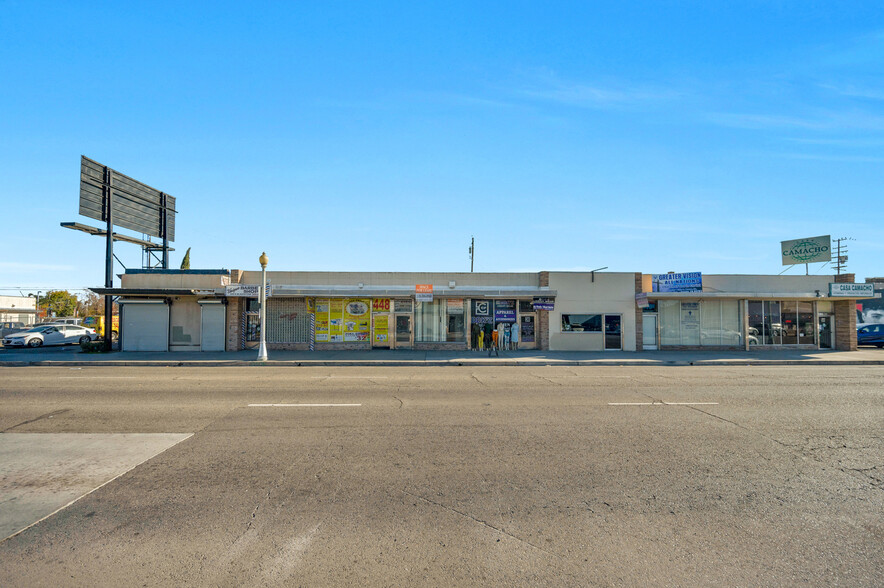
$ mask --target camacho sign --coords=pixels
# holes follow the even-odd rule
[[[786,241],[781,242],[782,261],[782,265],[790,265],[831,261],[831,240],[830,235]]]

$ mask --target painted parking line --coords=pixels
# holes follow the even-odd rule
[[[662,401],[658,402],[620,402],[606,403],[610,406],[670,406],[685,405],[689,406],[696,405],[717,405],[720,403],[714,402],[670,402]]]
[[[248,407],[359,407],[363,404],[336,404],[332,403],[312,404],[296,404],[274,403],[254,403],[252,404],[248,404]]]

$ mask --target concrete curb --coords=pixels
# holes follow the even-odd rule
[[[426,360],[294,360],[265,362],[230,360],[95,360],[91,361],[73,360],[5,361],[0,361],[0,367],[284,367],[493,367],[506,366],[529,367],[559,366],[634,367],[656,367],[777,366],[835,366],[839,365],[850,366],[862,365],[875,366],[884,366],[884,360],[821,360],[817,359],[795,360],[765,360],[761,359],[731,360],[636,361],[624,360],[560,360],[540,359],[534,360],[506,358],[494,360],[474,359]]]

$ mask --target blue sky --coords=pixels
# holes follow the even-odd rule
[[[87,156],[178,197],[177,237],[171,268],[191,246],[192,267],[255,269],[265,249],[275,270],[469,271],[469,237],[476,238],[476,271],[527,271],[608,267],[611,271],[735,273],[780,273],[779,241],[822,234],[851,238],[848,269],[861,278],[884,275],[884,226],[880,218],[884,138],[884,12],[876,2],[433,3],[227,3],[223,2],[61,3],[0,0],[0,166],[6,238],[0,261],[0,291],[98,286],[103,283],[104,242],[58,226],[62,221],[95,222],[78,216],[79,155]],[[141,267],[140,248],[119,243],[116,254],[127,267]],[[833,273],[817,263],[810,273]]]

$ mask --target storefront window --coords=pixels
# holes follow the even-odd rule
[[[598,314],[562,314],[562,332],[602,332],[602,315]]]
[[[782,317],[783,336],[782,338],[783,344],[793,345],[798,343],[797,303],[793,301],[784,301],[782,304]]]
[[[465,317],[465,301],[462,299],[447,299],[447,311],[448,315],[447,320],[448,327],[447,332],[447,341],[452,342],[463,342],[466,340]]]
[[[659,306],[660,336],[662,346],[676,346],[681,344],[680,329],[680,301],[676,300],[661,300]]]
[[[463,299],[441,299],[430,302],[417,302],[415,310],[415,342],[462,342],[466,341],[465,324],[465,304]]]
[[[775,345],[816,344],[816,332],[813,321],[813,302],[809,301],[798,302],[794,301],[748,301],[748,332],[750,344]]]
[[[798,317],[798,322],[799,344],[816,344],[816,329],[814,324],[813,311],[813,303],[809,301],[802,301],[797,303]]]
[[[659,315],[661,339],[661,346],[683,346],[736,347],[742,345],[741,319],[738,300],[707,300],[694,302],[684,301],[662,300],[659,304]],[[762,311],[759,306],[758,313]]]

